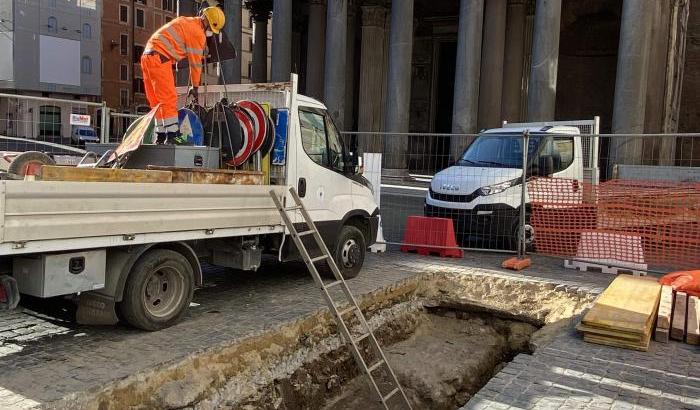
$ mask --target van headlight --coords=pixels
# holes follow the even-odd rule
[[[483,187],[479,189],[480,196],[487,196],[501,193],[509,188],[521,184],[521,178],[515,178],[515,179],[492,185]]]

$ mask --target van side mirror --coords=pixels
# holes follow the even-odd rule
[[[543,155],[539,157],[538,165],[538,169],[537,176],[547,177],[551,176],[554,172],[554,161],[552,155]]]

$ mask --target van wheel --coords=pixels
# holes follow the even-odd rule
[[[524,226],[525,230],[525,251],[529,253],[535,252],[535,233],[534,228],[531,224],[529,214],[526,217],[526,222]],[[520,229],[520,223],[519,218],[513,223],[511,242],[511,249],[517,251],[518,249],[518,241],[521,234]]]
[[[192,266],[184,256],[172,250],[161,249],[149,250],[136,262],[127,279],[123,300],[119,304],[119,309],[123,318],[131,325],[144,330],[153,331],[169,327],[178,322],[183,316],[192,300],[194,288],[194,274]]]
[[[356,277],[360,272],[364,262],[367,247],[365,238],[360,230],[354,226],[349,225],[345,225],[341,230],[340,234],[336,243],[336,248],[334,254],[334,259],[344,279],[351,279]]]

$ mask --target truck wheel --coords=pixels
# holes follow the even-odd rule
[[[535,232],[533,227],[530,221],[530,215],[526,215],[525,232],[525,251],[529,253],[536,251],[535,242]],[[520,228],[519,217],[513,224],[510,249],[512,250],[518,251],[518,239],[520,236]]]
[[[156,249],[147,252],[141,256],[132,269],[127,280],[123,299],[119,306],[120,312],[125,320],[131,325],[144,330],[153,331],[166,328],[176,323],[182,318],[192,299],[194,287],[194,274],[192,266],[184,256],[172,250]]]
[[[334,258],[339,269],[344,279],[350,279],[355,277],[359,274],[364,262],[367,247],[365,238],[360,230],[354,226],[346,225],[341,230],[337,243]]]

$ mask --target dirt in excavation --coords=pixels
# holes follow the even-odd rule
[[[416,331],[407,339],[384,348],[386,355],[414,408],[454,409],[463,405],[503,367],[504,363],[511,360],[516,354],[528,351],[528,340],[537,328],[531,324],[499,319],[486,315],[458,312],[446,312],[442,315],[424,314],[419,316]],[[366,377],[359,376],[342,386],[340,396],[328,402],[324,409],[359,409],[363,410],[384,409]],[[393,389],[388,384],[389,376],[385,371],[378,370],[381,387],[385,394]],[[396,404],[401,403],[401,399],[397,395],[389,403]]]

